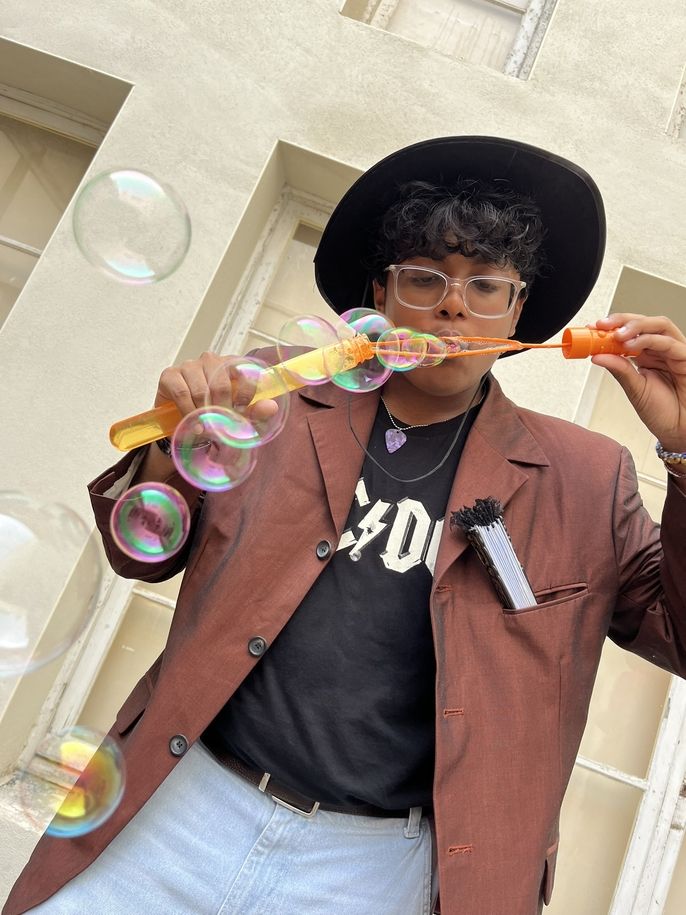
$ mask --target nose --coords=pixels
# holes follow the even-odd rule
[[[451,281],[445,297],[438,307],[438,314],[442,317],[453,319],[459,316],[465,317],[468,313],[464,301],[464,291],[462,285]]]

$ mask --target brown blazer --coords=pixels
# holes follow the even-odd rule
[[[558,837],[558,814],[582,735],[593,684],[605,636],[682,677],[686,671],[686,571],[682,546],[686,539],[686,501],[670,480],[661,534],[642,507],[630,455],[615,442],[566,422],[515,407],[493,382],[466,444],[445,513],[491,495],[502,502],[510,535],[538,599],[537,606],[515,613],[503,609],[483,566],[463,536],[443,527],[430,604],[437,662],[436,757],[434,797],[442,915],[535,915],[551,897]],[[111,733],[123,746],[129,775],[124,799],[110,819],[93,833],[70,840],[43,837],[3,908],[4,915],[18,915],[50,896],[94,859],[148,799],[178,761],[168,747],[175,734],[194,742],[258,661],[248,652],[248,642],[257,635],[272,643],[324,566],[314,550],[321,539],[336,544],[344,526],[364,457],[348,428],[348,396],[330,384],[295,394],[286,431],[262,450],[255,473],[236,491],[208,496],[200,513],[194,496],[196,529],[166,649],[123,704]],[[101,495],[130,462],[129,456],[91,485],[93,507],[114,569],[125,576],[153,580],[177,572],[175,559],[158,566],[138,565],[119,554],[107,531],[111,501]],[[377,408],[378,393],[352,398],[352,421],[360,440],[367,441]]]

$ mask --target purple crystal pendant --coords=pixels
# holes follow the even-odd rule
[[[387,450],[390,455],[403,446],[407,440],[407,438],[403,431],[393,428],[392,428],[385,431],[385,441]]]

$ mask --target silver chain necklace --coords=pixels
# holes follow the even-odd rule
[[[475,406],[481,401],[481,396],[487,388],[487,380],[490,373],[486,374],[482,379],[469,404],[461,420],[457,430],[445,454],[439,462],[428,471],[418,476],[409,478],[399,478],[392,473],[379,462],[367,449],[357,434],[353,426],[351,409],[352,396],[348,395],[348,424],[351,432],[356,442],[369,460],[387,476],[401,483],[411,483],[418,482],[429,477],[443,467],[453,450],[459,439],[471,410]]]
[[[386,430],[385,435],[385,440],[386,448],[389,454],[393,453],[403,446],[407,440],[406,431],[412,429],[426,427],[431,423],[418,424],[405,426],[399,426],[392,415],[383,397],[381,399],[390,421],[394,428]]]

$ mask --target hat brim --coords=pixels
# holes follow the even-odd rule
[[[361,305],[373,307],[370,278],[364,265],[368,246],[386,210],[395,201],[400,186],[414,179],[447,185],[459,178],[506,179],[515,190],[532,198],[539,206],[546,232],[544,244],[546,265],[545,274],[536,278],[517,325],[517,338],[524,342],[544,342],[564,328],[583,305],[598,278],[604,252],[606,235],[604,210],[601,195],[593,179],[579,166],[546,150],[504,138],[473,136],[433,138],[396,151],[369,169],[348,190],[334,210],[326,226],[314,259],[316,282],[323,297],[338,314]]]

